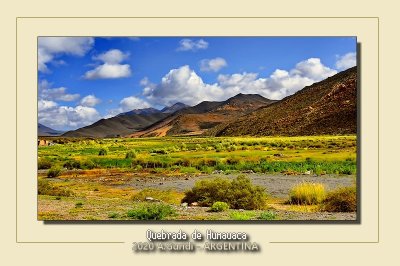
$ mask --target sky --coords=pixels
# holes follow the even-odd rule
[[[39,123],[57,130],[70,130],[89,125],[103,118],[109,118],[126,111],[152,107],[158,109],[180,102],[193,106],[203,101],[223,101],[239,93],[250,94],[259,94],[270,99],[279,100],[296,92],[309,85],[356,65],[356,37],[112,37],[38,37],[38,119]]]

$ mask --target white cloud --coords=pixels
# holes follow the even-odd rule
[[[182,102],[190,105],[194,105],[204,101],[220,101],[225,100],[239,93],[250,94],[259,94],[270,99],[278,100],[290,95],[303,88],[314,83],[322,80],[337,73],[337,71],[323,65],[319,58],[312,58],[299,62],[293,69],[289,71],[277,69],[268,77],[260,78],[257,73],[238,73],[230,75],[219,75],[217,84],[207,84],[187,65],[171,70],[162,78],[160,83],[154,84],[147,80],[141,84],[144,85],[142,94],[152,103],[156,105],[170,105],[178,102]]]
[[[134,96],[131,96],[124,98],[120,101],[119,106],[120,107],[108,110],[108,114],[103,118],[110,118],[115,116],[121,113],[130,111],[136,109],[142,109],[151,107],[151,104],[145,100],[142,99]]]
[[[77,100],[80,96],[79,94],[70,94],[66,93],[67,89],[67,88],[63,87],[55,88],[51,88],[52,83],[50,83],[46,80],[41,80],[39,83],[39,98],[46,100],[57,101],[73,101]]]
[[[320,60],[319,58],[309,58],[309,59],[299,62],[296,66],[291,72],[291,76],[298,75],[303,77],[307,77],[314,80],[318,80],[324,79],[333,75],[337,73],[337,71],[323,65]]]
[[[106,64],[104,64],[99,66],[92,70],[87,71],[84,76],[85,79],[90,79],[88,80],[97,79],[109,79],[122,78],[129,77],[131,74],[130,66],[127,64],[119,65],[121,64],[114,64],[116,65],[104,63]]]
[[[111,50],[110,50],[97,56],[94,56],[93,59],[103,61],[104,63],[113,64],[118,64],[125,60],[129,57],[129,53],[124,53],[121,51],[117,49],[113,49]]]
[[[132,96],[124,98],[120,102],[120,108],[121,108],[123,112],[129,111],[135,109],[139,109],[148,108],[152,106],[146,101],[142,99]]]
[[[222,68],[227,66],[227,64],[226,60],[220,57],[216,57],[218,58],[210,59],[204,59],[200,61],[200,70],[203,71],[209,72],[210,71],[217,72]]]
[[[95,108],[77,105],[76,107],[60,106],[54,102],[43,100],[39,100],[38,105],[39,109],[38,118],[39,123],[43,124],[52,128],[61,130],[68,129],[73,129],[88,125],[98,121],[101,117]]]
[[[48,73],[49,71],[47,64],[53,61],[55,58],[64,54],[76,56],[83,56],[93,47],[94,43],[94,38],[88,37],[39,37],[38,42],[38,71],[45,73]]]
[[[80,105],[89,107],[93,107],[101,102],[101,100],[93,95],[89,95],[85,96],[85,97],[81,99],[80,104]]]
[[[351,52],[341,56],[337,56],[336,67],[339,70],[345,70],[354,66],[356,66],[357,62],[356,54],[355,52]]]
[[[117,49],[113,49],[108,51],[97,56],[93,57],[93,59],[104,63],[93,69],[86,72],[84,76],[85,79],[106,79],[125,78],[131,76],[131,70],[129,64],[120,64],[129,57],[129,53],[124,53]]]
[[[195,51],[203,49],[207,49],[209,44],[205,41],[202,39],[195,41],[195,40],[184,38],[186,39],[182,39],[179,43],[179,48],[178,46],[177,51]]]

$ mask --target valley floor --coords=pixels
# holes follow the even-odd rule
[[[356,220],[356,212],[325,212],[319,211],[318,206],[307,206],[287,204],[289,190],[295,185],[304,182],[316,182],[324,184],[328,191],[341,187],[347,187],[355,184],[356,180],[355,175],[326,175],[322,176],[308,175],[261,174],[255,173],[246,174],[254,184],[265,187],[269,195],[266,210],[230,210],[223,212],[210,212],[210,207],[188,206],[182,206],[180,202],[186,190],[191,189],[197,180],[222,176],[234,179],[239,174],[226,174],[164,176],[145,173],[128,173],[124,171],[112,170],[96,170],[87,172],[77,171],[68,171],[58,178],[46,179],[53,187],[68,189],[73,192],[73,196],[60,196],[38,195],[38,220],[132,220],[125,214],[140,202],[140,197],[134,197],[144,190],[150,189],[152,201],[162,201],[173,207],[177,214],[167,220],[261,220],[260,215],[266,212],[274,214],[273,220]],[[44,173],[39,174],[39,180],[44,179]]]

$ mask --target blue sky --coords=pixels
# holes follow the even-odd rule
[[[194,105],[205,100],[222,101],[240,93],[256,93],[271,99],[281,99],[296,92],[306,86],[331,76],[356,64],[356,38],[352,37],[142,37],[138,38],[119,37],[111,38],[89,37],[38,37],[38,92],[39,122],[54,129],[65,130],[75,129],[129,110],[151,107],[159,108],[179,102]]]

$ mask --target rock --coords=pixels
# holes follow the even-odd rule
[[[189,205],[193,207],[195,206],[199,206],[198,202],[193,202]]]
[[[306,175],[311,175],[311,171],[310,170],[303,173]]]
[[[245,170],[243,171],[242,172],[242,173],[253,174],[255,173],[251,170]]]
[[[222,170],[215,170],[211,173],[214,174],[222,174],[225,172]]]
[[[187,204],[189,203],[185,202],[180,205],[183,207],[187,207],[189,205]]]
[[[151,197],[146,197],[145,200],[148,201],[155,201],[155,199]]]

